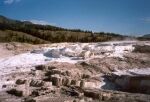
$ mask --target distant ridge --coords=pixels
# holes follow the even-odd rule
[[[144,40],[149,41],[150,41],[150,34],[146,34],[142,36],[137,38],[139,40],[146,41]]]
[[[146,38],[150,38],[150,34],[147,34],[142,37]]]
[[[102,32],[94,33],[91,31],[86,31],[78,29],[68,29],[54,26],[48,25],[33,24],[32,22],[28,21],[24,21],[14,20],[0,15],[0,42],[9,42],[13,41],[18,42],[23,42],[37,44],[55,42],[97,42],[115,40],[122,40],[126,37],[125,36],[113,33],[108,33]]]

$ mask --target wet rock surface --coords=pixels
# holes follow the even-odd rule
[[[114,73],[112,73],[108,75],[105,76],[108,80],[116,84],[116,86],[120,87],[119,88],[119,90],[127,92],[138,93],[150,94],[150,75],[139,75],[135,72],[136,73],[129,73],[131,72],[123,74],[122,75],[118,75]]]

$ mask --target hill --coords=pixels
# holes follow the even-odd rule
[[[113,40],[121,40],[125,37],[123,36],[118,34],[112,33],[108,33],[102,32],[94,33],[91,31],[85,31],[78,29],[67,29],[59,27],[48,25],[46,25],[34,24],[29,21],[23,21],[15,20],[2,16],[0,16],[0,42],[9,42],[13,41],[18,42],[24,42],[36,44],[46,43],[53,42],[51,43],[58,42],[97,42]]]
[[[150,34],[147,34],[142,37],[149,38],[150,38]]]
[[[146,34],[140,37],[138,37],[138,40],[142,40],[142,41],[146,40],[150,40],[150,34]]]

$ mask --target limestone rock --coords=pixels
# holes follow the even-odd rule
[[[16,87],[16,90],[21,91],[22,91],[23,96],[26,97],[30,95],[31,95],[31,91],[29,86],[26,84],[22,84],[24,85],[20,85]]]
[[[99,89],[100,87],[100,82],[98,81],[85,81],[84,84],[84,88],[95,88]]]
[[[30,85],[30,86],[35,87],[40,87],[44,85],[44,82],[43,81],[35,80],[31,80]]]
[[[85,79],[86,78],[90,78],[91,76],[87,74],[83,74],[82,78]]]
[[[84,88],[85,84],[85,81],[83,80],[81,80],[80,85],[81,88]]]
[[[101,96],[100,94],[101,98],[102,101],[106,101],[110,100],[111,96],[111,93],[101,93]]]
[[[17,85],[25,84],[26,80],[18,79],[16,82]]]
[[[61,55],[59,50],[57,49],[53,49],[49,51],[45,53],[44,52],[44,56],[48,57],[59,58],[60,58],[60,54]]]
[[[47,87],[52,87],[52,82],[44,82],[44,87],[49,88]]]
[[[61,74],[63,72],[61,70],[57,69],[52,69],[51,72],[53,74]]]
[[[64,77],[62,80],[62,85],[67,86],[71,84],[71,79],[68,77]]]
[[[37,70],[44,70],[46,66],[44,65],[39,65],[34,68]]]
[[[71,80],[71,85],[77,86],[80,87],[80,85],[81,81],[75,80]]]
[[[63,71],[61,74],[65,76],[71,76],[71,72],[69,71]]]
[[[63,72],[62,71],[57,69],[54,69],[47,71],[46,75],[49,76],[56,74],[60,74],[59,75]]]
[[[48,70],[56,69],[56,67],[52,66],[48,66]]]
[[[39,91],[35,90],[31,92],[33,93],[31,95],[35,97],[39,96]]]
[[[14,95],[20,97],[24,96],[23,95],[23,91],[18,90],[14,89],[12,89],[6,92],[9,94]]]
[[[20,97],[24,96],[25,97],[29,96],[31,93],[32,92],[28,89],[30,88],[25,85],[20,85],[18,86],[17,87],[12,89],[8,91],[6,91],[10,94]]]
[[[41,78],[46,75],[45,74],[44,72],[40,70],[36,70],[35,72],[35,76],[39,78]]]
[[[36,100],[32,98],[28,97],[29,98],[25,98],[24,101],[25,102],[36,102]]]
[[[84,95],[88,97],[90,97],[94,99],[99,99],[99,95],[100,97],[99,92],[93,91],[84,90]]]
[[[60,75],[56,74],[55,75],[51,75],[51,80],[53,85],[56,86],[61,86],[62,82],[62,77],[61,79]]]

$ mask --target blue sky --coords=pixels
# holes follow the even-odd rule
[[[35,23],[50,24],[62,27],[69,28],[77,28],[95,31],[101,31],[118,33],[132,35],[137,35],[146,34],[150,33],[150,0],[0,0],[0,15],[2,15],[6,16],[10,18],[21,20],[29,20],[35,22]]]

